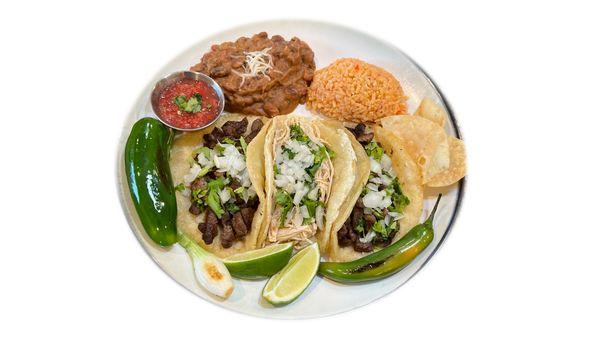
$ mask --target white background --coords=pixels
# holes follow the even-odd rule
[[[47,1],[0,4],[1,191],[0,274],[0,330],[3,336],[50,335],[70,336],[143,335],[230,335],[249,336],[326,334],[331,336],[512,335],[599,335],[600,263],[598,207],[599,179],[598,82],[600,66],[598,9],[572,1],[559,5],[503,1],[495,3],[444,1],[379,2],[374,0],[355,2],[304,1],[296,6],[281,1],[196,1],[184,2],[170,1],[133,3],[104,1],[98,3]],[[396,44],[430,72],[453,106],[466,141],[470,164],[466,198],[456,226],[439,252],[419,274],[391,295],[358,310],[328,318],[300,321],[274,321],[235,314],[203,301],[176,284],[151,261],[134,238],[120,210],[115,183],[116,153],[122,124],[138,94],[159,68],[177,53],[208,34],[242,23],[285,17],[332,21],[360,29]]]

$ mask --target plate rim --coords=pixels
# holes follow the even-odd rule
[[[128,207],[126,197],[131,198],[129,188],[122,183],[121,176],[126,179],[124,157],[124,145],[127,139],[131,126],[129,122],[138,120],[139,116],[135,115],[135,109],[140,98],[144,96],[153,82],[149,82],[140,92],[124,118],[121,125],[122,130],[117,143],[116,169],[115,179],[119,201],[123,215],[130,228],[131,232],[144,252],[167,277],[186,290],[202,300],[225,310],[236,313],[264,319],[293,320],[305,320],[336,315],[348,312],[376,302],[394,292],[407,283],[427,265],[443,245],[456,223],[462,208],[467,181],[467,175],[457,182],[457,194],[452,214],[447,227],[439,241],[417,270],[404,281],[395,286],[388,292],[372,299],[371,301],[355,306],[350,306],[341,310],[323,314],[298,317],[270,317],[225,306],[219,305],[197,294],[171,275],[145,247],[142,237],[137,234],[137,230]],[[279,19],[251,21],[209,33],[203,38],[199,39],[180,51],[175,57],[190,49],[197,44],[216,35],[235,30],[243,30],[254,26],[278,24],[313,24],[331,27],[335,29],[342,29],[357,34],[375,41],[406,57],[425,77],[432,87],[448,113],[449,118],[458,139],[463,139],[461,129],[454,112],[449,102],[439,86],[422,66],[398,47],[391,43],[367,32],[342,24],[329,21],[308,19],[285,18]],[[166,66],[164,64],[154,75],[152,79],[161,74]]]

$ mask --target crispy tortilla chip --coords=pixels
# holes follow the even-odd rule
[[[443,128],[446,120],[446,115],[443,109],[432,100],[428,98],[424,98],[415,112],[414,115],[422,117],[431,121],[437,124]]]
[[[451,185],[461,179],[466,175],[466,155],[463,141],[454,137],[448,137],[449,148],[450,152],[450,167],[446,170],[433,177],[426,185],[430,187],[439,187]]]
[[[422,117],[410,115],[400,115],[383,118],[381,121],[383,128],[390,132],[400,143],[402,148],[406,150],[413,160],[421,170],[421,183],[426,184],[437,174],[449,168],[450,163],[449,148],[447,138],[444,129],[435,123]]]

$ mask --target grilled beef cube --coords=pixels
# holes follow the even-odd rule
[[[201,211],[199,207],[196,202],[192,202],[191,206],[189,208],[189,212],[194,215],[200,215],[201,213]]]
[[[357,137],[356,136],[357,141],[363,145],[368,143],[372,141],[374,136],[374,134],[372,133],[364,133]]]
[[[234,232],[232,226],[229,224],[223,224],[221,235],[221,244],[223,248],[230,248],[234,242],[235,238]]]
[[[232,225],[235,235],[235,237],[239,238],[244,237],[247,233],[247,228],[243,218],[241,212],[237,212],[233,214]]]
[[[360,252],[370,252],[373,250],[373,246],[372,243],[368,242],[367,243],[363,243],[357,240],[357,241],[354,242],[354,250]]]
[[[204,178],[202,177],[198,177],[191,183],[190,188],[190,189],[194,190],[198,190],[203,188],[207,184]]]
[[[359,222],[361,218],[363,218],[364,212],[363,214],[363,209],[355,206],[351,214],[351,220],[352,228],[356,228],[356,227]]]
[[[365,221],[364,232],[367,233],[371,230],[376,221],[377,221],[375,216],[372,214],[364,214],[363,217]]]
[[[202,233],[204,233],[206,230],[206,221],[202,222],[200,222],[198,226],[198,230]]]
[[[352,241],[349,232],[352,231],[350,220],[350,218],[349,217],[340,229],[339,229],[337,234],[338,236],[338,244],[342,247],[352,245]]]
[[[218,225],[219,221],[215,213],[211,209],[207,209],[206,220],[205,219],[204,231],[202,231],[202,235],[203,241],[207,244],[212,244],[213,240],[218,234]]]
[[[357,137],[361,136],[365,131],[366,129],[366,125],[362,123],[359,123],[352,129],[351,130],[354,134]]]
[[[250,207],[245,207],[240,210],[241,215],[246,226],[247,231],[248,233],[251,229],[253,218],[255,211],[255,209]]]
[[[246,131],[248,125],[248,121],[246,117],[239,121],[227,121],[221,128],[225,136],[227,137],[236,139],[241,137]]]
[[[254,131],[259,132],[262,128],[264,125],[264,124],[261,119],[257,119],[255,120],[254,120],[251,126],[251,131],[254,132]]]
[[[231,214],[230,216],[229,212],[225,211],[222,216],[219,223],[222,227],[226,225],[232,226],[231,225]]]
[[[249,134],[250,135],[244,136],[244,137],[247,143],[248,143],[253,140],[260,131],[264,125],[262,121],[263,120],[257,119],[255,120],[254,120],[251,126],[251,130]]]
[[[234,190],[235,190],[240,187],[241,187],[241,185],[237,179],[233,178],[231,178],[231,183],[229,185],[230,188]]]
[[[220,129],[216,127],[208,134],[203,135],[204,145],[205,146],[212,149],[217,145],[217,143],[222,141],[225,137],[225,136],[221,129]]]

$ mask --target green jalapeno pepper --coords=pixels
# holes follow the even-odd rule
[[[327,278],[343,283],[355,283],[375,280],[383,278],[393,274],[401,270],[418,256],[432,241],[434,236],[433,225],[434,216],[441,198],[440,194],[430,215],[425,222],[414,227],[399,240],[385,248],[356,260],[342,263],[336,262],[321,262],[319,268],[318,273]]]
[[[177,242],[176,218],[177,210],[175,191],[172,181],[169,163],[170,149],[174,135],[174,131],[157,120],[147,117],[137,121],[133,126],[125,147],[125,166],[129,189],[137,213],[146,232],[153,241],[162,246],[169,246]]]

